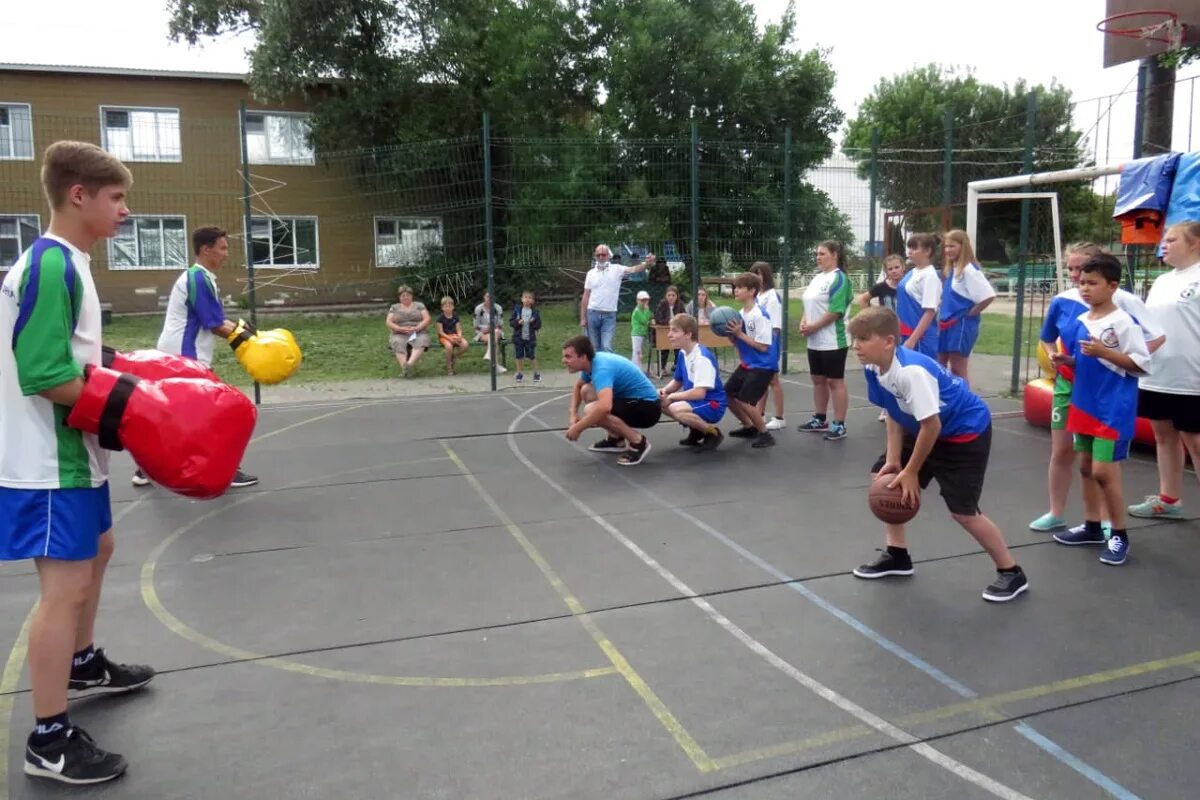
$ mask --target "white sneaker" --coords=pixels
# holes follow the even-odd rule
[[[784,429],[786,425],[785,419],[781,417],[773,417],[765,426],[766,430],[771,431]]]
[[[886,422],[888,415],[886,410],[881,410],[880,415],[879,413],[878,420],[881,422]]]
[[[497,374],[502,374],[508,372],[507,368],[502,365],[496,364],[496,370]]]

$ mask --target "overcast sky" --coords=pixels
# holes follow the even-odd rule
[[[1137,66],[1132,64],[1106,69],[1102,67],[1103,35],[1094,30],[1097,21],[1104,16],[1104,0],[1006,0],[1002,3],[965,3],[961,0],[926,0],[904,4],[883,0],[840,0],[820,6],[819,16],[802,14],[798,21],[797,46],[826,48],[837,75],[835,101],[850,117],[880,79],[932,61],[973,67],[979,79],[1002,85],[1023,78],[1032,83],[1056,81],[1071,89],[1076,101],[1133,91]],[[244,72],[247,39],[218,41],[192,48],[167,41],[166,0],[122,0],[119,13],[93,0],[53,0],[54,47],[46,46],[46,5],[16,2],[4,11],[4,43],[0,60],[21,63],[50,63],[69,59],[76,64],[221,72]],[[1099,160],[1129,158],[1132,147],[1133,97],[1127,94],[1112,108],[1111,143],[1104,140],[1109,128],[1107,119],[1098,127]],[[1183,81],[1176,92],[1175,149],[1189,150],[1188,126],[1195,81]],[[1109,101],[1080,103],[1076,122],[1085,131],[1095,127],[1097,112],[1107,109]],[[779,19],[787,0],[753,0],[761,24]],[[1181,80],[1200,74],[1200,66],[1195,65],[1180,72]],[[1193,139],[1200,150],[1200,124]],[[797,7],[816,5],[801,1]]]

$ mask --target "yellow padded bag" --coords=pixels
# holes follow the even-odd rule
[[[285,329],[258,331],[240,319],[234,331],[227,337],[236,358],[250,376],[259,383],[270,385],[281,383],[293,375],[302,363],[302,353],[292,333]]]

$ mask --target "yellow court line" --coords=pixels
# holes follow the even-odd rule
[[[617,672],[622,676],[701,772],[710,772],[717,768],[713,761],[598,626],[584,606],[574,595],[524,533],[499,505],[446,442],[442,441],[442,446],[470,484],[538,568],[573,614],[608,658]]]
[[[28,636],[32,621],[37,608],[36,603],[26,617],[7,660],[3,673],[0,677],[0,800],[8,800],[8,758],[10,739],[11,716],[15,695],[27,656]]]
[[[905,715],[896,720],[894,724],[904,728],[976,713],[983,713],[985,721],[1007,720],[997,708],[1007,704],[1059,694],[1179,667],[1200,668],[1200,650],[1179,655],[1148,661],[978,698]],[[714,763],[719,770],[772,758],[790,755],[832,744],[875,735],[877,731],[862,725],[846,727],[803,739],[786,742],[715,758]]]
[[[314,666],[284,658],[265,655],[224,643],[192,628],[166,609],[157,593],[155,579],[158,561],[166,550],[186,533],[213,517],[268,494],[264,492],[245,496],[232,503],[209,511],[174,531],[156,546],[142,566],[140,584],[144,603],[163,625],[181,637],[201,647],[233,660],[252,663],[308,676],[354,683],[414,687],[485,687],[541,684],[591,678],[615,674],[619,671],[610,665],[580,670],[539,674],[477,677],[397,676],[355,672]],[[299,483],[414,463],[449,460],[446,457],[433,457],[344,470],[304,480]]]

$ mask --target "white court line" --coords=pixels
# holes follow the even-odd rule
[[[511,451],[525,467],[574,505],[579,511],[612,536],[722,628],[768,663],[798,683],[880,733],[908,746],[913,752],[997,797],[1007,800],[1032,800],[1025,795],[954,759],[833,690],[800,670],[776,654],[718,611],[705,599],[602,517],[548,476],[523,454],[512,434],[522,419],[543,406],[560,399],[556,396],[521,412],[510,425],[507,440]]]

